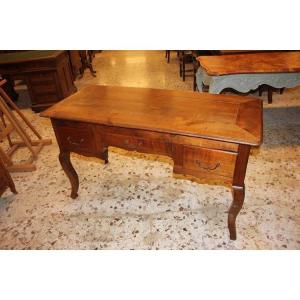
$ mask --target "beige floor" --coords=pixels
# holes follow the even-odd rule
[[[110,163],[106,165],[96,159],[73,155],[72,160],[80,178],[79,197],[74,200],[69,197],[70,189],[69,183],[58,162],[58,149],[49,120],[41,118],[28,109],[24,109],[25,114],[40,131],[44,137],[51,137],[54,143],[43,150],[37,162],[37,171],[30,173],[16,173],[12,175],[19,194],[14,196],[8,189],[0,200],[0,249],[300,249],[300,113],[300,87],[286,90],[283,95],[274,94],[274,104],[268,105],[264,96],[264,143],[260,148],[252,151],[247,171],[245,204],[237,220],[238,241],[229,241],[227,229],[227,212],[231,199],[230,190],[224,187],[200,184],[172,177],[172,161],[165,157],[132,153],[114,148],[109,149]],[[98,76],[94,79],[88,71],[76,84],[79,89],[87,84],[100,84],[192,90],[192,77],[188,78],[184,84],[179,77],[177,56],[173,52],[170,64],[166,63],[163,51],[105,51],[96,56],[94,64]],[[21,159],[21,152],[15,159]]]

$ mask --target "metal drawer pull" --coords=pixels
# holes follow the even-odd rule
[[[211,166],[203,166],[201,162],[198,160],[196,160],[196,163],[200,168],[211,171],[214,170],[216,170],[219,166],[220,168],[220,163],[218,163],[214,166],[210,167]]]
[[[79,141],[79,142],[72,141],[70,135],[69,137],[68,135],[67,140],[70,144],[77,146],[79,146],[84,142],[84,138],[81,138]]]

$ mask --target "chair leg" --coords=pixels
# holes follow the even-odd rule
[[[262,96],[263,90],[263,86],[260,86],[258,90],[259,94],[259,96]]]
[[[185,56],[183,53],[182,60],[182,78],[184,82],[185,80]]]
[[[180,77],[182,77],[182,59],[181,57],[179,62],[180,70],[179,68]]]
[[[170,50],[166,50],[165,57],[166,59],[167,57],[167,63],[171,62],[170,61]]]

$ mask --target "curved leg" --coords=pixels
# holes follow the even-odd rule
[[[230,239],[232,240],[236,240],[236,226],[235,221],[236,223],[236,218],[242,207],[244,200],[245,194],[245,190],[244,186],[242,187],[237,187],[233,186],[232,189],[233,201],[230,207],[228,215],[228,226],[230,234]]]
[[[79,181],[78,176],[74,168],[71,163],[70,158],[70,152],[61,152],[59,155],[59,160],[64,171],[68,177],[70,181],[72,189],[71,192],[71,198],[75,198],[79,196],[78,195]]]
[[[228,213],[228,227],[230,235],[230,240],[236,240],[236,220],[237,216],[241,209],[244,201],[245,195],[245,191],[244,180],[246,172],[247,164],[250,151],[250,145],[244,145],[240,144],[238,147],[238,152],[236,162],[233,179],[232,188],[232,192],[233,200]]]

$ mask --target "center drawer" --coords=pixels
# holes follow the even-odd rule
[[[186,169],[191,170],[202,173],[208,173],[221,176],[226,177],[232,178],[233,177],[237,153],[198,147],[188,146],[184,146],[183,153],[183,168]]]
[[[108,146],[112,146],[117,147],[131,151],[135,151],[152,154],[168,155],[170,152],[168,148],[169,144],[165,141],[161,139],[148,139],[140,137],[135,136],[127,135],[112,133],[106,134],[106,132],[103,136],[103,142]]]

